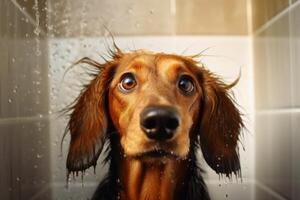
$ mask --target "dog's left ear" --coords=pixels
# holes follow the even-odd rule
[[[244,125],[243,124],[240,113],[236,106],[234,101],[230,96],[228,92],[229,89],[236,84],[236,82],[230,85],[226,85],[216,77],[209,71],[201,67],[200,73],[198,75],[200,84],[202,88],[202,97],[200,111],[200,144],[203,155],[206,161],[211,168],[219,174],[224,174],[229,177],[233,173],[239,175],[240,169],[240,164],[238,150],[238,141],[240,132]]]

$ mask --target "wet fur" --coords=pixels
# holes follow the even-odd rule
[[[103,160],[103,164],[109,164],[109,171],[108,173],[98,186],[91,200],[114,200],[119,199],[118,195],[120,190],[122,190],[122,186],[118,180],[119,178],[117,174],[118,164],[116,159],[117,155],[114,155],[119,153],[119,149],[117,148],[120,144],[118,143],[119,139],[117,134],[111,134],[107,140],[108,144],[104,154],[105,159]],[[205,171],[203,171],[197,162],[196,153],[198,148],[198,144],[194,143],[188,159],[189,161],[187,166],[188,170],[187,176],[185,177],[184,184],[181,191],[177,197],[178,200],[211,200],[207,190],[207,187],[201,175]]]
[[[230,178],[233,174],[240,176],[240,165],[237,144],[241,130],[244,126],[239,112],[234,101],[228,93],[228,90],[235,85],[237,81],[230,85],[225,84],[213,74],[200,65],[191,57],[163,54],[158,54],[161,56],[170,56],[170,58],[181,59],[187,65],[193,66],[196,71],[195,75],[201,86],[202,94],[199,107],[200,112],[191,130],[189,151],[185,163],[186,172],[182,182],[182,186],[176,190],[178,199],[196,200],[197,199],[209,200],[210,198],[202,176],[203,171],[199,166],[197,159],[196,153],[200,148],[206,161],[211,168],[219,174],[224,174]],[[106,94],[118,64],[124,55],[122,51],[116,47],[116,51],[111,51],[112,59],[103,64],[100,64],[88,58],[81,59],[77,64],[82,63],[95,67],[96,71],[94,78],[89,85],[84,88],[80,95],[74,102],[73,106],[67,109],[71,111],[70,120],[67,127],[71,135],[71,139],[67,161],[67,168],[69,173],[83,171],[91,166],[95,167],[100,154],[106,153],[105,163],[110,163],[109,171],[106,177],[99,185],[92,199],[97,200],[114,200],[120,198],[120,192],[124,189],[120,181],[120,157],[122,157],[123,151],[118,132],[118,128],[113,125],[111,116],[109,114],[108,108],[110,100]],[[104,143],[108,143],[106,151],[103,149]]]

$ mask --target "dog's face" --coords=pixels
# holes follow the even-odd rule
[[[78,63],[85,63],[95,67],[99,71],[75,101],[68,126],[71,135],[71,139],[67,161],[67,167],[69,171],[80,171],[95,165],[104,145],[106,139],[116,132],[124,155],[134,159],[152,160],[156,159],[186,159],[191,151],[195,151],[199,146],[208,165],[218,173],[229,174],[239,172],[240,166],[237,145],[239,135],[243,124],[240,114],[228,92],[228,90],[236,84],[226,85],[212,73],[203,67],[191,57],[159,53],[153,53],[142,51],[136,51],[129,53],[122,53],[119,49],[114,54],[111,61],[104,64],[100,64],[88,58],[84,58]]]
[[[120,139],[125,155],[141,159],[145,157],[159,156],[179,158],[185,158],[189,151],[191,130],[199,115],[199,108],[201,96],[201,88],[197,80],[195,68],[188,66],[187,61],[178,56],[148,53],[143,52],[139,53],[128,54],[121,59],[109,88],[109,112],[114,125],[120,135]]]

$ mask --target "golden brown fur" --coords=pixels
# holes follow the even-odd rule
[[[68,127],[71,137],[67,165],[69,172],[83,171],[93,165],[95,166],[106,139],[109,138],[111,149],[110,157],[112,166],[109,172],[113,174],[111,183],[115,188],[115,194],[109,194],[104,188],[109,186],[100,186],[93,199],[108,199],[107,194],[112,199],[119,197],[123,200],[138,200],[142,199],[163,200],[182,199],[183,195],[189,191],[185,199],[198,199],[203,192],[202,199],[209,199],[206,189],[201,177],[197,171],[196,150],[200,146],[204,157],[210,167],[217,172],[231,176],[232,173],[239,174],[240,167],[237,146],[240,131],[243,126],[239,112],[228,93],[229,86],[223,83],[208,70],[201,66],[191,57],[160,53],[154,53],[140,50],[127,53],[123,53],[117,48],[112,60],[104,64],[97,63],[87,58],[82,59],[79,63],[87,63],[97,68],[99,72],[78,98],[74,105]],[[160,105],[174,108],[179,116],[179,125],[173,138],[168,140],[160,141],[149,139],[142,130],[140,123],[140,114],[146,108],[155,105]],[[136,80],[136,86],[129,93],[120,91],[119,85],[125,73],[133,74]],[[185,96],[178,88],[178,79],[184,75],[189,77],[194,85],[194,93]],[[146,153],[156,151],[156,150],[168,152],[168,155],[160,156],[152,156]],[[197,184],[201,184],[201,190],[197,191]],[[193,175],[199,176],[195,181]]]

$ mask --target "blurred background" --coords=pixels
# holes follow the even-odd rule
[[[297,87],[300,83],[300,32],[300,1],[294,0],[138,0],[91,0],[87,1],[75,0],[0,0],[0,7],[0,189],[1,199],[7,200],[24,199],[41,199],[45,200],[60,199],[89,199],[98,183],[106,172],[107,166],[102,166],[100,157],[95,175],[89,169],[83,178],[71,179],[67,189],[65,163],[69,140],[68,135],[63,144],[63,151],[60,150],[60,143],[68,119],[58,115],[58,111],[67,106],[79,93],[84,83],[89,81],[87,66],[73,68],[65,73],[71,64],[86,55],[102,63],[101,56],[107,56],[107,47],[112,43],[109,31],[114,35],[117,45],[124,51],[139,49],[188,55],[203,52],[199,60],[208,68],[223,78],[225,82],[230,83],[241,73],[241,80],[234,90],[237,101],[240,105],[244,120],[247,128],[241,138],[240,151],[243,179],[231,180],[220,177],[207,167],[203,158],[201,164],[206,170],[205,179],[213,199],[251,200],[286,199],[300,199],[300,93]]]

